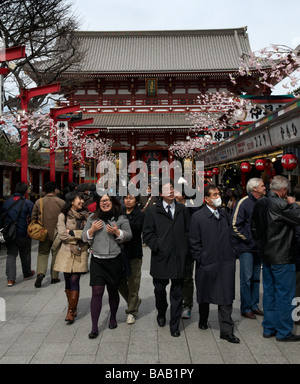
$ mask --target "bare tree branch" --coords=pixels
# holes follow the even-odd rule
[[[72,7],[73,3],[68,0],[5,0],[1,2],[0,37],[4,40],[6,47],[11,47],[21,45],[25,45],[26,49],[26,58],[16,61],[9,77],[14,80],[16,90],[15,97],[10,96],[5,102],[6,106],[13,109],[18,102],[17,96],[22,88],[28,88],[34,82],[34,86],[39,86],[53,83],[61,80],[60,75],[72,65],[78,64],[82,59],[84,54],[79,49],[79,41],[75,34],[79,28],[80,22],[72,12]],[[45,97],[41,97],[32,100],[29,107],[31,109],[35,109],[45,101]]]

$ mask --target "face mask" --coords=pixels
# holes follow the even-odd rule
[[[211,200],[213,204],[216,208],[220,207],[222,204],[222,200],[220,196],[219,198],[213,199],[211,199]]]

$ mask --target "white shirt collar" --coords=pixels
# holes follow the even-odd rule
[[[215,210],[214,209],[207,205],[206,206],[213,214]],[[218,213],[218,210],[217,211]]]
[[[171,209],[171,210],[175,208],[175,201],[174,199],[173,203],[169,204],[166,202],[163,200],[162,201],[164,209],[166,209],[168,205],[170,205]]]

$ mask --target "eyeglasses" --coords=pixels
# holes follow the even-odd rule
[[[104,204],[109,202],[112,200],[108,199],[104,199],[106,200],[102,200],[101,199],[100,204]]]

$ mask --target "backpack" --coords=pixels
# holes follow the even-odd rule
[[[0,243],[4,244],[15,240],[17,235],[17,222],[20,214],[23,208],[26,199],[18,199],[15,203],[11,205],[11,206],[6,212],[1,215],[0,220]],[[17,219],[12,221],[9,223],[5,225],[5,219],[8,213],[20,200],[22,200],[22,203],[18,212],[18,214]]]

